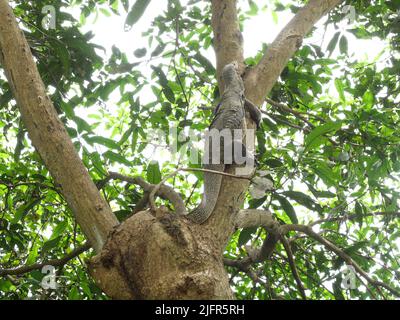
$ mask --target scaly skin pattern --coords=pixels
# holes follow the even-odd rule
[[[242,79],[238,71],[238,66],[236,61],[225,66],[222,71],[222,77],[225,85],[225,89],[220,103],[216,109],[214,117],[209,129],[215,129],[219,131],[227,129],[232,132],[236,129],[243,129],[245,124],[245,103],[252,118],[258,123],[261,117],[259,109],[244,99],[244,87]],[[204,223],[211,215],[217,203],[222,180],[222,175],[206,172],[204,172],[204,192],[200,205],[189,214],[188,218],[192,221],[199,224]],[[215,164],[211,162],[212,153],[210,148],[208,155],[208,161],[202,166],[206,169],[220,172],[224,172],[226,166],[223,159],[223,150],[225,142],[221,142],[220,153],[221,157],[219,163]]]

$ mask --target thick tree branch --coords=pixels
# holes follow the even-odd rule
[[[98,253],[101,249],[109,233],[118,222],[107,203],[101,196],[78,155],[71,140],[46,92],[46,89],[38,71],[28,44],[23,33],[19,28],[7,0],[0,0],[0,62],[4,68],[9,83],[15,97],[30,138],[33,144],[38,151],[43,161],[61,190],[68,204],[74,213],[77,221],[86,237]]]
[[[279,223],[274,219],[269,211],[250,209],[240,210],[234,218],[234,224],[236,228],[264,227],[269,234],[268,235],[260,249],[256,249],[246,248],[249,256],[243,259],[234,261],[235,262],[223,260],[228,266],[233,264],[241,270],[247,270],[251,264],[262,262],[270,258],[275,248],[277,243],[281,237],[279,232],[280,227]]]
[[[33,264],[11,269],[0,269],[0,276],[11,275],[19,275],[27,273],[34,270],[40,270],[43,266],[50,265],[55,267],[59,267],[64,266],[67,262],[83,253],[91,248],[90,244],[87,243],[82,246],[75,249],[61,259],[56,259],[45,261],[47,262]]]
[[[268,48],[264,56],[256,67],[251,70],[246,74],[245,82],[246,90],[253,94],[247,97],[257,105],[261,105],[264,100],[265,96],[269,93],[289,60],[301,45],[304,37],[308,34],[319,19],[342,2],[344,0],[310,0],[295,16],[279,34],[273,42]]]
[[[277,233],[280,226],[278,222],[273,218],[271,212],[266,210],[250,209],[245,209],[239,211],[234,217],[234,226],[237,228],[264,227],[268,230],[272,230]]]
[[[213,42],[216,55],[218,81],[220,86],[221,93],[223,89],[223,84],[221,81],[221,70],[225,65],[234,61],[238,62],[242,70],[244,66],[243,61],[244,61],[243,52],[243,38],[239,26],[237,7],[237,0],[212,0],[211,11],[212,9],[212,25],[214,36],[214,40]]]

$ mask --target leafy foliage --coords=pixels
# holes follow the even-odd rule
[[[269,96],[270,101],[261,107],[264,113],[261,129],[257,132],[259,170],[265,171],[275,187],[259,200],[247,196],[246,207],[269,209],[281,224],[317,222],[318,232],[347,253],[369,274],[399,290],[399,236],[400,108],[399,1],[363,1],[359,0],[347,3],[355,7],[356,17],[353,23],[342,26],[344,17],[340,7],[328,16],[323,26],[331,37],[318,44],[312,34],[290,61]],[[209,2],[168,0],[164,10],[142,34],[148,41],[147,48],[137,47],[130,54],[115,46],[109,50],[93,43],[93,33],[82,34],[80,30],[95,15],[119,16],[129,30],[145,17],[152,1],[106,0],[43,1],[11,1],[30,45],[41,75],[58,112],[94,181],[100,182],[111,169],[132,176],[139,175],[156,184],[178,165],[197,166],[189,163],[190,150],[188,142],[189,129],[198,134],[208,126],[211,113],[206,107],[215,105],[219,97],[214,64],[210,59],[213,44]],[[0,270],[60,258],[85,241],[61,193],[30,143],[5,77],[0,77],[0,197]],[[300,237],[293,233],[290,243],[301,279],[311,299],[358,299],[391,298],[390,293],[366,286],[358,280],[356,289],[346,290],[341,285],[345,263],[310,238]],[[103,295],[88,276],[82,259],[75,259],[58,269],[59,290],[45,290],[39,285],[45,275],[37,270],[18,276],[0,277],[0,298],[21,299],[37,297],[51,299],[105,299]],[[239,299],[287,299],[299,297],[284,248],[279,244],[270,259],[253,267],[260,279],[256,282],[246,273],[230,268],[232,286]],[[139,187],[116,181],[107,184],[101,192],[121,220],[129,215],[144,195]],[[279,13],[296,12],[303,3],[276,1],[264,7],[257,1],[239,1],[241,24],[270,9],[276,20]],[[237,231],[227,246],[226,257],[241,258],[247,255],[244,245],[260,246],[268,235],[263,228]],[[168,181],[194,207],[200,200],[201,175],[186,173]],[[385,41],[382,54],[371,62],[353,54],[352,40]],[[56,29],[44,30],[41,25],[43,5],[55,3],[58,13]],[[257,63],[268,45],[264,44],[256,55],[245,60],[250,66]],[[168,132],[175,127],[180,139],[166,135],[155,138],[154,131]],[[174,157],[164,152],[174,143],[182,152]],[[70,13],[72,8],[80,11],[79,21]],[[191,148],[202,149],[194,143]]]

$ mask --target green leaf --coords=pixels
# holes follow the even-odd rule
[[[257,227],[253,227],[251,228],[246,228],[241,231],[238,241],[238,247],[240,247],[246,244],[252,238],[253,234],[257,231]]]
[[[336,185],[336,181],[337,175],[326,163],[321,161],[317,161],[317,162],[313,167],[315,172],[324,182],[328,187]]]
[[[295,211],[293,207],[289,201],[284,197],[277,195],[273,196],[278,200],[282,208],[293,224],[298,224],[298,219]]]
[[[161,183],[161,173],[159,165],[160,164],[156,161],[151,161],[148,166],[147,169],[147,180],[148,182],[154,184],[158,184],[160,181]]]
[[[334,84],[337,91],[339,95],[339,97],[342,103],[345,103],[346,101],[345,95],[344,92],[344,85],[342,81],[338,78],[337,77],[334,81]]]
[[[329,57],[332,54],[335,49],[340,35],[340,31],[336,32],[335,34],[329,43],[327,47],[328,53],[329,51]]]
[[[343,54],[347,54],[348,52],[348,41],[346,37],[344,36],[346,35],[342,35],[340,39],[339,44],[340,52]]]
[[[133,127],[131,126],[123,135],[118,143],[119,146],[123,145],[129,138],[133,132]]]
[[[355,208],[356,220],[361,228],[363,221],[364,210],[362,205],[357,201],[355,203]]]
[[[111,14],[108,10],[104,8],[101,8],[99,9],[101,13],[107,17],[110,17],[111,15]]]
[[[332,286],[333,290],[333,294],[334,294],[336,300],[345,300],[345,297],[342,292],[342,280],[340,275],[338,275],[335,282],[334,282]]]
[[[68,223],[67,221],[63,221],[57,225],[56,228],[54,228],[52,235],[50,239],[54,239],[62,235],[66,229],[68,225]]]
[[[160,55],[162,53],[166,46],[166,44],[159,44],[154,50],[151,54],[151,57],[154,57]]]
[[[147,52],[147,49],[145,48],[138,48],[140,49],[136,49],[134,52],[135,57],[137,58],[141,58],[145,56]]]
[[[321,212],[322,210],[321,206],[319,204],[315,203],[313,199],[309,196],[301,192],[295,191],[285,191],[287,192],[283,192],[283,194],[300,204],[309,209],[314,211]]]
[[[315,189],[312,185],[307,183],[308,188],[309,188],[313,195],[317,198],[335,198],[336,196],[337,195],[329,191],[320,191]]]
[[[132,166],[132,165],[131,161],[127,160],[126,158],[119,154],[115,153],[111,151],[108,151],[103,154],[103,156],[106,158],[112,161],[120,163],[128,166]]]
[[[83,119],[77,116],[75,116],[74,115],[73,120],[77,125],[78,132],[82,133],[84,131],[88,131],[86,132],[92,133],[92,129],[90,125]]]
[[[11,220],[11,224],[15,224],[17,223],[25,217],[31,209],[35,207],[36,205],[40,203],[42,199],[40,198],[33,198],[30,202],[25,205],[22,205],[17,209],[13,219]]]
[[[196,52],[196,53],[193,57],[200,65],[204,67],[208,75],[215,75],[216,71],[214,67],[210,61],[199,52]]]
[[[253,16],[257,15],[258,11],[258,7],[254,1],[252,0],[249,1],[250,9],[248,12],[245,12],[251,16]]]
[[[150,2],[150,0],[136,0],[130,11],[127,16],[125,23],[125,31],[129,31],[135,23],[137,23],[144,13],[146,9]]]
[[[357,243],[348,247],[343,250],[344,252],[353,257],[357,254],[358,250],[362,248],[367,246],[369,243],[369,241],[361,241]]]
[[[38,251],[39,247],[38,245],[34,245],[30,252],[25,264],[28,265],[30,265],[34,263],[36,259],[36,258],[38,255]]]
[[[256,199],[251,199],[249,202],[249,207],[250,209],[254,209],[258,208],[262,205],[263,205],[266,199],[266,197],[262,197],[264,198]]]
[[[264,162],[271,168],[275,168],[282,167],[284,165],[280,160],[271,158],[272,159],[268,159]]]
[[[165,74],[161,68],[156,66],[151,66],[157,76],[158,76],[161,87],[162,85],[162,90],[165,96],[171,103],[175,103],[175,96],[173,92],[168,83],[168,80]]]
[[[68,295],[68,299],[71,300],[78,300],[80,299],[80,295],[78,290],[76,286],[73,286],[70,291]]]
[[[81,283],[80,284],[80,285],[83,291],[89,298],[90,300],[92,297],[92,293],[88,284],[88,283],[83,282]]]
[[[56,54],[60,60],[63,67],[64,74],[68,74],[70,69],[70,55],[68,49],[63,44],[58,41],[52,41],[52,46],[54,49],[56,53]]]
[[[363,98],[364,106],[365,110],[369,110],[373,107],[375,99],[374,95],[373,94],[370,90],[367,90],[364,94],[362,100]]]
[[[317,127],[314,129],[306,136],[304,144],[305,146],[305,151],[312,148],[316,148],[318,146],[322,143],[321,139],[318,139],[319,137],[328,133],[336,131],[340,129],[342,125],[342,124],[341,120],[336,122],[329,122],[321,126]]]
[[[128,12],[129,8],[129,0],[121,0],[121,2],[123,5],[124,10],[127,12]]]
[[[114,141],[108,138],[103,137],[99,136],[95,136],[91,137],[86,137],[85,139],[88,143],[92,144],[95,143],[103,145],[109,148],[119,150],[119,144]]]
[[[56,247],[61,239],[61,236],[60,236],[53,239],[47,241],[43,244],[42,249],[42,253],[44,253]]]

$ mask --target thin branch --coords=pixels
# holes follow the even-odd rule
[[[314,232],[310,226],[291,224],[293,225],[287,225],[281,226],[281,231],[283,235],[290,231],[296,231],[304,233],[315,240],[323,245],[329,250],[333,252],[338,256],[345,261],[347,265],[351,265],[363,278],[367,280],[367,282],[375,287],[383,287],[394,295],[400,298],[400,292],[384,283],[380,281],[372,279],[349,255],[328,240],[318,234],[319,233]]]
[[[170,178],[175,176],[178,172],[179,174],[179,169],[168,175],[163,179],[156,185],[153,187],[149,195],[149,201],[151,209],[154,213],[156,211],[156,207],[154,197],[155,195],[161,187],[165,186],[165,182]],[[186,207],[184,211],[185,212],[181,212],[178,214],[186,214]]]
[[[275,120],[275,121],[279,121],[289,126],[290,127],[300,130],[306,133],[308,133],[315,127],[310,121],[305,118],[298,112],[292,109],[287,106],[273,101],[267,98],[266,100],[269,104],[289,113],[290,113],[311,127],[311,129],[307,128],[307,127],[296,125],[288,121],[283,120],[281,119],[277,119],[274,115],[262,110],[260,111],[263,113],[269,116]],[[340,145],[338,143],[325,135],[324,135],[329,141],[332,145],[336,146]]]
[[[40,269],[44,266],[49,265],[56,267],[60,267],[65,265],[68,262],[91,248],[91,244],[87,243],[75,249],[61,259],[57,259],[49,260],[45,262],[22,266],[17,268],[9,269],[0,269],[0,276],[11,275],[19,275],[27,273],[31,271]]]
[[[268,116],[274,120],[276,122],[280,122],[292,128],[302,131],[306,133],[309,133],[310,131],[309,129],[292,123],[291,122],[280,119],[278,119],[275,115],[263,110],[261,110],[262,113]]]
[[[197,180],[193,186],[189,196],[186,200],[185,203],[186,207],[189,204],[192,197],[197,186],[199,182],[199,180]]]
[[[285,236],[283,235],[280,239],[284,247],[287,254],[289,265],[291,269],[294,278],[301,296],[306,301],[307,297],[305,293],[305,289],[299,275],[291,248],[289,243]]]
[[[245,265],[241,263],[237,260],[233,260],[225,258],[223,260],[224,265],[227,266],[235,268],[239,271],[240,271],[246,274],[253,282],[254,283],[258,283],[262,285],[267,289],[270,290],[268,283],[260,279],[259,275],[254,271],[250,268],[250,265]]]
[[[206,169],[196,168],[181,168],[180,171],[191,172],[203,172],[212,173],[228,177],[245,180],[251,180],[253,176],[241,176],[218,171]]]
[[[268,98],[266,98],[266,102],[272,106],[281,110],[285,112],[289,113],[293,115],[297,118],[306,123],[312,128],[315,128],[315,126],[299,112],[289,107],[284,104],[274,101]]]
[[[310,227],[313,226],[327,222],[331,222],[340,221],[340,222],[350,220],[354,220],[361,217],[357,214],[352,214],[354,215],[350,215],[339,217],[332,217],[315,221],[309,224]],[[385,216],[395,216],[400,217],[400,212],[376,212],[372,213],[362,214],[362,218],[366,217]]]
[[[180,195],[172,188],[168,186],[164,185],[161,186],[156,189],[157,185],[151,184],[147,182],[141,177],[130,177],[114,172],[109,172],[108,177],[101,182],[103,186],[104,181],[108,181],[112,179],[115,179],[127,182],[128,183],[138,185],[143,189],[145,193],[149,193],[149,201],[150,199],[150,194],[154,189],[153,198],[155,194],[156,194],[162,198],[170,201],[173,205],[177,214],[182,214],[182,215],[186,214],[186,208],[184,203]]]

